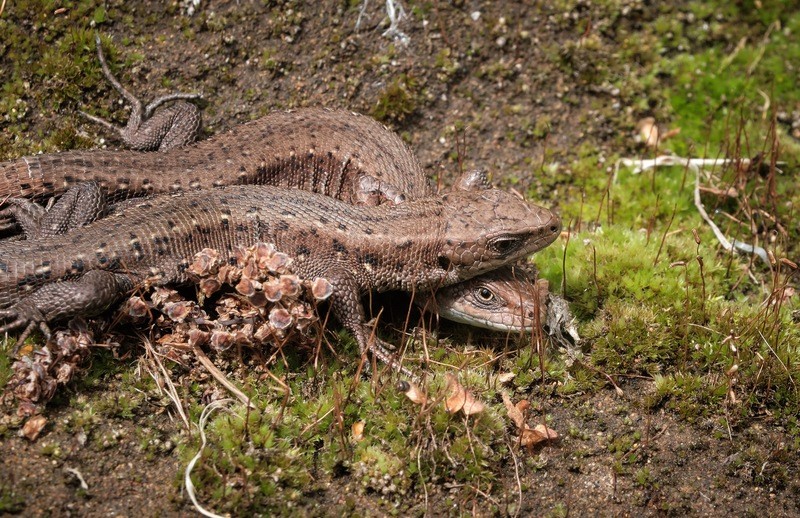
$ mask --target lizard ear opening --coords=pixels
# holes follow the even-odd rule
[[[438,263],[440,268],[445,271],[449,271],[452,267],[452,263],[448,257],[441,255],[438,258]]]
[[[478,170],[469,171],[463,174],[454,185],[454,190],[467,191],[477,191],[490,189],[492,186],[489,180],[487,171],[484,169],[476,169]]]

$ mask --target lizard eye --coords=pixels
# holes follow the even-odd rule
[[[518,248],[522,241],[516,237],[501,237],[503,238],[498,238],[492,241],[490,245],[495,252],[501,254],[506,254]]]
[[[475,294],[479,301],[483,303],[490,303],[494,301],[495,297],[494,293],[488,288],[484,287],[480,287],[476,289]]]

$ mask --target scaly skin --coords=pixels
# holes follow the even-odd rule
[[[505,267],[488,273],[464,282],[440,288],[435,294],[436,304],[435,308],[440,316],[454,321],[488,329],[507,332],[524,330],[529,331],[545,323],[547,315],[546,305],[549,295],[549,290],[546,285],[535,282],[535,276],[521,268]]]
[[[369,291],[401,290],[419,293],[470,278],[515,261],[550,244],[560,234],[560,220],[550,212],[502,191],[477,187],[440,196],[375,207],[354,206],[332,198],[300,190],[258,186],[233,186],[205,191],[188,192],[177,196],[159,196],[67,234],[34,240],[0,243],[0,309],[0,315],[7,323],[0,331],[49,322],[53,319],[85,314],[112,305],[136,283],[179,283],[186,280],[185,271],[195,254],[205,248],[217,249],[225,260],[231,257],[237,246],[249,246],[258,241],[273,243],[277,249],[294,258],[294,272],[305,278],[324,277],[333,284],[332,307],[338,319],[353,333],[363,352],[370,348],[360,296]]]
[[[230,183],[259,183],[304,189],[329,195],[351,203],[373,205],[387,198],[392,202],[434,196],[434,191],[415,157],[397,135],[370,118],[349,112],[310,108],[289,112],[274,112],[263,118],[192,146],[161,153],[147,153],[124,151],[76,151],[24,158],[0,164],[0,195],[15,194],[37,197],[61,192],[65,188],[91,179],[100,186],[99,192],[81,192],[85,199],[118,199],[145,192],[157,193],[185,187],[187,177],[195,179],[189,184],[199,188]],[[511,293],[526,295],[529,290],[525,280],[510,280],[509,271],[486,274],[461,286],[436,293],[438,310],[444,315],[458,315],[457,320],[492,329],[507,330],[510,322],[513,329],[520,330],[530,327]],[[55,209],[46,213],[40,209],[15,210],[31,202],[21,198],[12,201],[16,218],[29,220],[25,226],[30,238],[59,234],[83,216],[89,221],[103,211],[94,204],[77,200],[77,191],[71,190],[67,199],[60,200]],[[505,302],[492,307],[493,315],[480,300],[480,293],[487,289],[494,293],[494,300]],[[87,211],[76,216],[74,207]],[[57,210],[68,203],[75,203],[65,210]],[[464,177],[480,183],[482,178]],[[187,126],[187,131],[193,131],[193,123]]]
[[[392,186],[400,193],[433,194],[417,161],[398,137],[370,118],[348,112],[309,108],[296,111],[278,111],[195,144],[159,153],[130,151],[90,150],[37,155],[0,163],[0,199],[10,196],[40,199],[64,192],[75,184],[96,181],[111,202],[154,193],[172,193],[230,185],[261,184],[300,188],[339,198],[351,203],[379,202],[368,195],[381,192],[381,186]],[[360,182],[367,182],[367,197]]]

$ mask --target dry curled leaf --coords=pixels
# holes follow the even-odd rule
[[[538,424],[532,429],[526,426],[526,428],[521,432],[520,445],[528,447],[533,446],[546,441],[552,441],[558,439],[558,434],[552,429],[542,424]]]
[[[447,383],[448,396],[445,402],[445,407],[447,412],[454,413],[460,410],[467,416],[477,414],[485,410],[485,405],[469,391],[459,383],[455,376],[448,374],[446,375]]]
[[[512,402],[507,392],[501,391],[502,400],[507,410],[508,415],[520,432],[520,445],[528,447],[531,447],[540,443],[557,439],[558,435],[554,430],[542,424],[537,425],[532,428],[525,423],[525,411],[530,407],[530,403],[526,400],[522,400],[515,405]]]
[[[149,313],[149,308],[146,302],[142,298],[137,296],[133,296],[126,302],[124,310],[128,315],[136,319],[146,317]]]
[[[209,297],[221,289],[222,285],[218,279],[211,277],[201,280],[199,286],[201,291],[205,297]]]
[[[294,297],[298,295],[300,291],[300,279],[295,275],[281,275],[279,279],[279,284],[281,292],[287,296]]]
[[[31,441],[35,441],[38,437],[48,420],[42,415],[35,415],[28,419],[23,426],[21,432],[24,437]]]
[[[290,266],[292,261],[289,256],[281,252],[277,252],[271,256],[267,262],[267,267],[271,273],[285,273],[286,269]]]
[[[354,442],[361,442],[364,438],[364,434],[363,434],[365,426],[365,421],[361,420],[354,423],[351,428],[351,436]]]
[[[164,305],[164,309],[168,317],[174,322],[182,322],[191,314],[193,303],[189,301],[177,302],[173,303],[171,302]]]
[[[400,381],[398,384],[398,390],[404,393],[408,399],[414,403],[419,405],[423,405],[427,402],[427,398],[424,392],[415,384],[411,382],[405,381]]]
[[[313,281],[311,289],[313,297],[317,300],[324,300],[331,296],[333,292],[333,287],[327,279],[323,278],[317,278]]]
[[[501,373],[497,376],[497,380],[500,384],[504,384],[508,383],[514,379],[515,375],[515,373],[511,372],[504,372],[506,373]]]
[[[286,329],[292,324],[293,320],[292,315],[285,309],[276,307],[271,310],[269,316],[269,320],[272,325],[277,329]]]

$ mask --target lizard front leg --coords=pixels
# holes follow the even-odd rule
[[[331,284],[333,288],[331,299],[332,309],[335,317],[352,333],[358,344],[362,356],[369,352],[373,354],[379,360],[390,366],[399,373],[412,378],[417,378],[411,371],[402,365],[388,349],[384,346],[382,341],[373,335],[367,327],[358,284],[352,274],[345,271],[326,272],[325,277]]]
[[[101,270],[91,270],[79,279],[58,282],[46,285],[21,300],[9,308],[0,310],[0,320],[7,322],[0,327],[0,334],[16,329],[25,327],[16,344],[21,344],[37,325],[48,339],[51,334],[47,323],[77,316],[92,316],[101,313],[120,300],[123,295],[133,289],[134,283],[130,275]]]
[[[374,206],[378,205],[385,200],[396,205],[402,203],[406,200],[406,194],[395,186],[370,175],[360,176],[356,184],[354,196],[356,203],[368,206]]]

